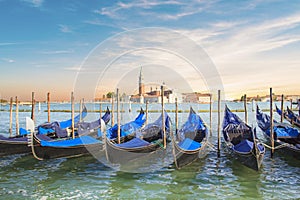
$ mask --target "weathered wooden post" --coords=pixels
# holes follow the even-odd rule
[[[218,157],[220,157],[221,141],[220,142],[221,138],[219,137],[221,137],[220,133],[221,119],[221,92],[222,91],[218,90],[218,147],[217,151]]]
[[[247,108],[247,97],[245,93],[244,95],[244,105],[245,119],[245,123],[247,124],[248,123],[248,119]]]
[[[10,101],[10,117],[9,128],[10,138],[12,135],[12,118],[13,104],[13,99],[11,96]]]
[[[284,116],[284,96],[282,93],[281,100],[281,124],[283,122]]]
[[[114,94],[112,94],[111,101],[112,99],[111,112],[111,125],[113,128],[114,124]]]
[[[146,118],[145,125],[149,124],[148,123],[148,107],[149,101],[147,99],[146,104]]]
[[[72,91],[71,96],[71,112],[72,126],[72,137],[74,140],[75,136],[75,128],[74,113],[74,107],[75,109],[74,102],[74,94]]]
[[[118,87],[116,92],[117,102],[117,126],[118,126],[117,130],[118,140],[118,144],[120,144],[121,133],[120,126],[121,121],[120,116],[120,99],[119,95],[119,91]]]
[[[210,135],[212,138],[212,94],[210,94],[210,105],[209,109],[210,115]]]
[[[19,135],[19,111],[18,100],[17,95],[15,99],[16,105],[16,114],[15,112],[16,116],[16,135]]]
[[[273,97],[272,88],[270,88],[270,130],[271,146],[271,158],[273,158],[274,154],[274,137],[273,122]]]
[[[50,92],[48,92],[47,95],[47,110],[48,118],[48,122],[50,122]]]
[[[34,117],[35,107],[35,103],[34,92],[32,92],[32,105],[31,114],[31,118],[34,122],[35,115]]]
[[[166,136],[165,123],[164,108],[164,87],[162,84],[161,89],[161,96],[162,112],[162,128],[164,140],[163,139],[164,147],[165,149],[166,147]]]

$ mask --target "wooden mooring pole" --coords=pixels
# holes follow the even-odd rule
[[[18,99],[17,95],[15,99],[16,107],[16,112],[15,110],[16,118],[16,135],[19,135],[19,108]]]
[[[271,146],[271,158],[273,158],[274,154],[274,137],[273,122],[273,95],[272,88],[270,88],[270,130]]]
[[[114,94],[112,94],[111,101],[112,99],[111,112],[111,125],[113,128],[114,124]]]
[[[284,96],[282,93],[281,100],[281,123],[283,123],[284,115]]]
[[[34,114],[35,112],[35,96],[33,95],[35,95],[33,91],[32,93],[32,105],[31,114],[31,118],[34,122],[35,118]]]
[[[9,128],[10,138],[12,135],[12,118],[13,104],[13,99],[11,96],[10,101],[10,117]]]
[[[217,153],[218,157],[220,157],[221,141],[220,142],[221,138],[219,137],[221,137],[220,130],[221,126],[220,128],[221,124],[221,92],[222,91],[218,90],[218,142]]]
[[[210,94],[210,101],[209,114],[210,112],[209,116],[210,114],[210,135],[212,138],[212,94]]]
[[[163,138],[164,136],[163,140],[163,144],[165,149],[166,149],[166,137],[165,122],[165,118],[164,113],[165,115],[164,110],[164,87],[162,84],[161,89],[161,97],[162,113],[162,124]]]
[[[248,123],[248,119],[247,108],[247,97],[245,93],[243,99],[244,97],[244,105],[245,119],[245,123],[247,124]]]
[[[47,95],[47,110],[48,118],[48,122],[50,122],[50,92],[48,92]]]
[[[120,123],[121,125],[120,110],[120,99],[119,95],[119,91],[118,87],[116,92],[117,102],[117,126],[118,126],[117,130],[118,140],[118,144],[120,144],[121,133],[120,126],[121,126]]]
[[[71,112],[72,126],[71,124],[72,128],[72,138],[75,139],[75,128],[74,113],[74,108],[75,110],[74,101],[74,94],[72,91],[71,96]]]

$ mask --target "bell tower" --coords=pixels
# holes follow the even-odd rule
[[[144,81],[142,69],[142,68],[141,66],[139,77],[139,96],[143,96],[145,92]]]

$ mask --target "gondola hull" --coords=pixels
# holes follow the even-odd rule
[[[113,164],[126,164],[133,160],[140,158],[146,155],[159,149],[159,148],[163,148],[163,144],[161,139],[155,143],[149,145],[145,147],[131,148],[121,148],[115,145],[111,140],[107,139],[105,141],[106,145],[105,147],[107,152],[109,152],[106,156],[108,161]]]
[[[28,146],[28,142],[26,141],[16,141],[0,140],[0,157],[9,155],[18,154],[30,153],[31,151],[31,150]]]
[[[200,148],[193,150],[185,150],[181,148],[176,144],[173,145],[173,149],[175,157],[174,163],[176,167],[177,168],[179,169],[185,166],[190,164],[196,160],[200,158],[204,158],[207,154],[207,147],[206,142],[203,142],[201,148]]]
[[[224,142],[223,145],[225,149],[225,151],[227,151],[230,156],[237,160],[244,165],[252,169],[257,171],[260,170],[263,161],[264,155],[264,153],[259,153],[261,154],[257,155],[253,151],[246,153],[240,153],[234,150],[232,144],[227,142]]]
[[[300,124],[296,122],[291,119],[286,115],[284,115],[284,118],[292,125],[294,125],[298,127],[299,128],[300,128]]]
[[[103,145],[99,140],[99,143],[93,144],[84,145],[80,145],[68,147],[57,147],[41,146],[40,140],[34,136],[33,141],[33,145],[32,149],[34,156],[38,158],[39,159],[47,159],[62,158],[77,157],[85,155],[90,155],[96,152],[99,152],[103,150]]]
[[[274,145],[277,146],[281,146],[281,148],[278,148],[277,151],[283,156],[292,157],[297,159],[300,160],[300,145],[299,148],[298,148],[292,145],[289,145],[279,140],[274,140]],[[264,132],[263,133],[263,134],[266,140],[267,139],[269,145],[271,145],[270,137]]]

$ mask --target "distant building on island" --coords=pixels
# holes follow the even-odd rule
[[[161,103],[161,88],[156,85],[147,85],[150,91],[146,92],[146,86],[144,80],[143,69],[141,66],[138,78],[138,94],[126,95],[120,98],[126,102],[130,101],[134,103],[140,103],[142,104],[147,102],[150,103]],[[163,96],[165,104],[166,103],[175,103],[176,97],[178,103],[183,103],[181,102],[190,103],[209,103],[210,101],[210,94],[206,93],[193,92],[189,93],[178,93],[173,89],[169,89],[164,86],[165,88]],[[102,98],[95,98],[95,101],[106,102],[111,102],[111,98],[112,92],[110,92],[106,95],[103,95]]]
[[[161,94],[160,87],[158,90],[157,86],[154,91],[152,86],[150,87],[150,91],[148,92],[145,91],[145,86],[143,72],[141,67],[139,75],[138,84],[138,89],[139,87],[138,94],[131,95],[129,99],[130,99],[131,102],[140,103],[147,103],[145,102],[154,103],[161,103]],[[164,96],[164,102],[169,103],[175,103],[175,98],[178,98],[178,102],[181,102],[181,95],[174,92],[174,90],[173,90],[167,89],[169,90],[165,90],[164,93],[163,98]]]

